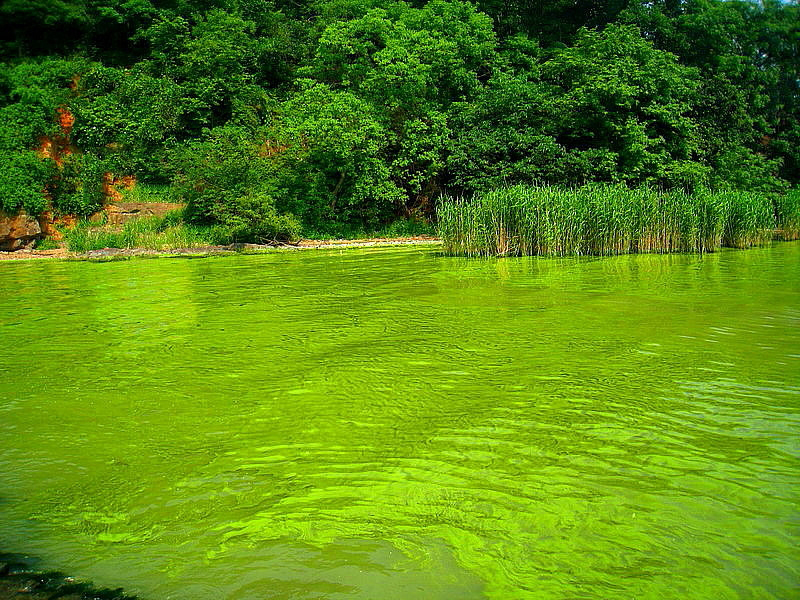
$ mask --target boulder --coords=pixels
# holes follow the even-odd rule
[[[5,251],[14,251],[28,246],[38,239],[44,236],[39,222],[36,218],[29,215],[25,211],[20,211],[19,213],[11,215],[0,213],[0,250]]]

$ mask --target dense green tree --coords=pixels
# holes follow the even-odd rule
[[[519,63],[527,53],[529,63],[538,58],[534,69],[501,71],[486,88],[479,101],[462,106],[456,143],[451,161],[456,179],[472,189],[519,181],[577,184],[593,181],[617,181],[689,186],[704,182],[705,170],[697,161],[699,148],[696,125],[688,115],[697,99],[698,79],[696,70],[679,65],[675,56],[654,48],[636,28],[612,25],[601,32],[583,29],[573,46],[541,54],[521,37],[507,54]]]
[[[183,117],[188,107],[183,89],[170,78],[156,78],[139,69],[127,70],[108,68],[97,65],[81,77],[79,84],[79,95],[72,104],[76,118],[74,140],[82,149],[94,151],[114,164],[114,172],[125,174],[135,174],[149,181],[162,181],[167,179],[166,153],[184,133]]]
[[[382,121],[387,132],[388,146],[385,153],[391,180],[405,192],[407,211],[425,204],[440,189],[437,180],[444,167],[450,133],[447,114],[453,102],[470,100],[477,95],[491,72],[496,59],[496,41],[489,19],[468,3],[436,0],[418,9],[401,2],[384,9],[369,10],[363,17],[336,22],[326,28],[320,39],[313,63],[305,72],[335,89],[350,90],[373,105],[375,117]]]
[[[348,91],[331,89],[327,85],[308,82],[306,87],[281,106],[282,114],[274,129],[273,146],[265,149],[265,154],[272,154],[276,167],[274,180],[281,207],[300,216],[308,223],[322,223],[332,221],[375,224],[391,219],[402,205],[405,195],[392,178],[387,159],[389,137],[387,130],[371,104]]]
[[[683,2],[659,2],[636,5],[622,15],[625,20],[636,23],[657,46],[676,54],[683,63],[699,68],[701,85],[698,102],[693,115],[699,126],[705,160],[713,169],[713,177],[718,184],[728,183],[763,189],[779,187],[778,174],[797,180],[798,152],[794,143],[796,116],[800,108],[799,64],[800,48],[800,6],[770,0],[762,3],[739,1],[687,0]]]

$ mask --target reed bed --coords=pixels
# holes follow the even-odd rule
[[[778,238],[785,240],[796,240],[800,239],[800,188],[796,188],[775,200],[775,212]]]
[[[471,199],[446,199],[439,204],[438,232],[443,241],[445,251],[450,254],[475,256],[506,255],[613,255],[635,253],[712,252],[723,246],[745,247],[763,244],[772,239],[776,222],[771,198],[740,191],[711,192],[705,189],[692,194],[681,191],[660,192],[649,188],[632,189],[614,185],[592,185],[579,188],[516,186],[494,190]]]

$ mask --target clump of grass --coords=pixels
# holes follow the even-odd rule
[[[34,248],[41,251],[57,249],[60,247],[59,243],[50,237],[46,237],[36,241]]]
[[[130,189],[120,189],[122,196],[124,202],[155,203],[167,203],[176,201],[170,186],[165,184],[137,183]]]
[[[775,200],[775,213],[776,223],[778,230],[778,238],[786,240],[795,240],[800,239],[800,188],[795,188],[784,195],[778,196]]]
[[[765,196],[737,191],[713,193],[705,189],[692,194],[681,191],[660,192],[649,188],[630,189],[619,185],[592,185],[579,188],[516,186],[494,190],[469,200],[449,199],[439,203],[438,231],[447,253],[469,255],[611,255],[633,253],[709,252],[724,246],[745,247],[765,243],[771,239],[774,226],[771,201]]]
[[[140,218],[126,223],[122,229],[115,229],[86,222],[79,223],[75,228],[66,233],[65,240],[68,250],[79,253],[108,248],[119,248],[123,249],[140,248],[158,250],[171,250],[181,248],[198,247],[231,243],[231,232],[226,228],[219,226],[200,226],[183,222],[182,211],[174,211],[162,217]]]
[[[772,202],[769,197],[759,194],[735,190],[717,193],[721,202],[726,203],[727,215],[722,245],[730,247],[743,248],[767,243],[772,239],[775,228],[775,222]]]
[[[400,219],[390,223],[375,231],[371,236],[378,238],[389,238],[410,237],[426,235],[433,235],[435,232],[433,226],[427,221],[415,219]]]

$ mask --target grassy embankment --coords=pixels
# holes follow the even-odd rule
[[[573,189],[550,187],[516,186],[492,191],[469,200],[451,199],[440,202],[438,232],[448,254],[476,256],[505,255],[609,255],[634,253],[711,252],[724,246],[742,248],[767,243],[775,237],[776,228],[781,239],[800,239],[800,189],[775,199],[754,193],[737,191],[684,193],[680,191],[662,192],[647,188],[629,189],[622,186],[593,186]]]
[[[138,218],[118,227],[84,221],[66,232],[64,240],[68,251],[79,253],[107,248],[142,249],[167,251],[182,248],[196,248],[230,244],[244,241],[235,229],[221,225],[198,225],[186,221],[182,211],[174,211],[162,217]],[[338,239],[389,238],[433,234],[433,227],[420,221],[400,220],[379,229],[369,229],[330,225],[324,228],[304,228],[300,237],[317,240]],[[139,184],[130,190],[123,191],[123,202],[174,202],[168,186]],[[49,247],[47,243],[38,247]]]

